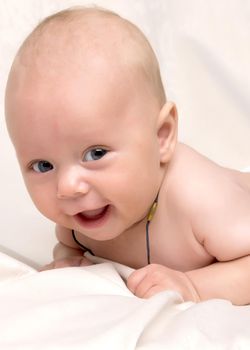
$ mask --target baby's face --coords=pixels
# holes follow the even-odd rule
[[[80,232],[93,239],[102,240],[114,238],[145,217],[158,191],[163,174],[160,157],[157,133],[157,116],[159,112],[159,105],[150,96],[141,79],[136,79],[117,64],[111,71],[105,60],[97,59],[87,63],[81,68],[71,67],[67,70],[46,72],[46,66],[43,73],[17,66],[9,81],[6,98],[6,111],[9,131],[14,144],[25,182],[33,201],[42,214],[57,223]]]

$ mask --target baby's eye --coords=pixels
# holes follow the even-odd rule
[[[41,160],[33,163],[31,168],[36,172],[40,173],[44,173],[49,171],[53,169],[53,165],[49,162],[44,160]]]
[[[90,150],[85,153],[83,161],[95,161],[101,159],[108,151],[102,148],[94,148]]]

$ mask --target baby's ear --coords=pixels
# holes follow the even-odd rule
[[[159,143],[160,159],[161,163],[166,163],[170,160],[176,145],[177,140],[178,120],[178,116],[176,107],[174,103],[168,101],[162,108],[160,112],[158,117],[157,134]]]

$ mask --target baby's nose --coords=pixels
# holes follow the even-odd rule
[[[89,185],[84,178],[83,173],[76,168],[72,168],[70,169],[65,170],[59,175],[58,179],[57,190],[57,197],[60,199],[77,197],[86,194],[89,190]]]

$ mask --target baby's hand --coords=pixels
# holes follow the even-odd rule
[[[41,272],[42,271],[53,269],[69,267],[80,266],[88,266],[93,264],[93,263],[83,256],[72,256],[68,257],[55,260],[49,264],[48,264],[38,270]]]
[[[184,272],[173,270],[161,265],[151,264],[144,267],[133,272],[129,277],[127,281],[127,285],[130,290],[138,297],[143,298],[148,298],[162,291],[169,290],[173,290],[179,292],[182,296],[185,301],[192,301],[196,302],[200,301],[199,296],[192,283],[188,277]]]

